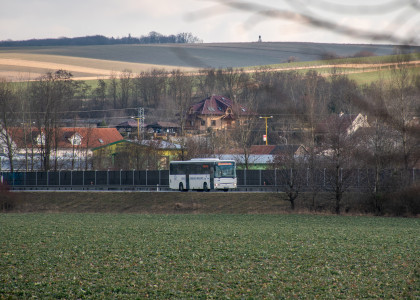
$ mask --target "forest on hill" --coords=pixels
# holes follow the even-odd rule
[[[197,43],[202,41],[197,37],[187,32],[169,35],[163,35],[157,32],[153,31],[147,35],[143,35],[139,37],[134,37],[130,34],[126,37],[117,38],[100,35],[89,36],[69,38],[65,37],[41,39],[35,39],[16,41],[10,40],[4,41],[0,41],[0,47],[16,47],[39,46],[75,46],[98,45],[136,44],[152,44],[175,43],[179,44],[188,43]]]

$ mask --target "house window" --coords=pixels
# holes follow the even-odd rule
[[[43,133],[41,134],[36,137],[36,141],[37,145],[45,145],[45,143],[46,139],[44,134]]]
[[[81,135],[80,135],[77,133],[74,134],[74,135],[70,137],[70,143],[73,145],[81,145],[82,139]]]
[[[201,125],[204,126],[205,124],[205,120],[201,120]]]
[[[216,120],[212,120],[211,122],[211,126],[216,126]]]

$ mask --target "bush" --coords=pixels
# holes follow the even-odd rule
[[[14,195],[10,192],[9,186],[5,183],[0,183],[0,211],[2,212],[6,212],[10,211],[14,209],[16,204]]]
[[[418,185],[411,186],[401,190],[384,196],[384,204],[383,202],[384,211],[386,214],[398,216],[415,216],[420,214],[420,185],[416,184]]]

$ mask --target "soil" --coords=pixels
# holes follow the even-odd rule
[[[48,192],[35,192],[8,192],[7,200],[2,200],[7,203],[7,212],[24,213],[46,212],[51,213],[65,212],[70,213],[131,213],[154,214],[195,213],[204,214],[222,213],[233,214],[263,214],[284,213],[288,211],[290,206],[289,202],[285,201],[284,195],[276,193],[206,192],[80,192],[62,192],[58,191]]]

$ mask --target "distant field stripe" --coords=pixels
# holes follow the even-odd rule
[[[111,70],[93,68],[74,65],[56,63],[39,61],[33,61],[17,59],[0,59],[0,65],[17,66],[22,67],[22,66],[34,68],[40,68],[56,70],[62,69],[65,70],[72,71],[102,75],[110,75]]]

